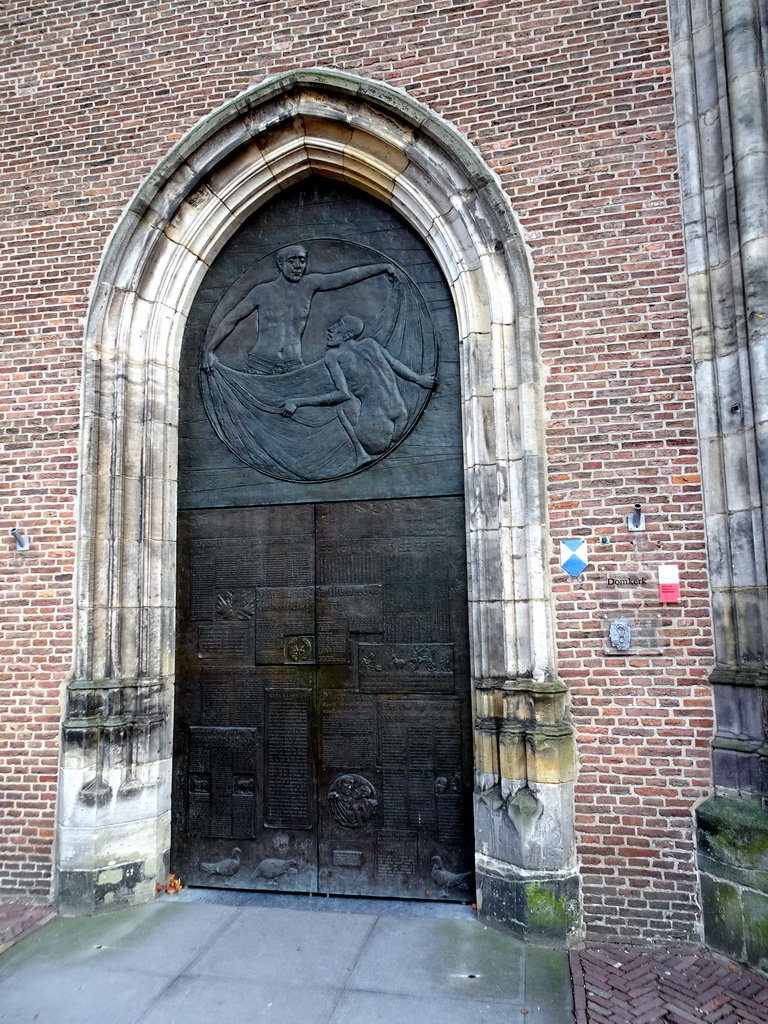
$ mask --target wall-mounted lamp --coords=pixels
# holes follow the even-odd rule
[[[633,510],[627,519],[627,527],[630,532],[634,532],[645,531],[646,527],[645,522],[645,515],[641,512],[642,502],[636,502],[633,506]]]
[[[16,545],[16,551],[28,551],[30,546],[30,538],[22,533],[18,528],[15,527],[10,529],[10,534],[14,537]]]

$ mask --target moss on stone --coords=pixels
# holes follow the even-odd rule
[[[757,870],[768,870],[768,815],[759,801],[719,798],[713,798],[699,808],[697,812],[700,845],[706,853],[722,863]]]
[[[745,945],[747,962],[758,967],[761,971],[765,971],[768,964],[768,897],[760,893],[745,890],[742,894]]]
[[[575,922],[572,904],[568,897],[543,887],[537,882],[526,887],[527,910],[526,923],[529,929],[542,933],[554,933],[565,936],[574,926]]]
[[[701,879],[705,937],[709,946],[736,959],[741,959],[743,955],[744,927],[739,889],[725,882],[703,875]]]

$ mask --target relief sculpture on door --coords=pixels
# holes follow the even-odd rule
[[[186,884],[291,891],[471,899],[472,845],[468,642],[457,340],[449,292],[426,247],[393,213],[339,185],[303,186],[244,228],[214,264],[193,310],[182,356],[178,622],[173,865]],[[331,207],[338,218],[331,234],[324,219]]]
[[[291,244],[264,258],[237,280],[223,297],[210,322],[200,357],[200,387],[207,414],[218,438],[244,463],[278,479],[300,481],[332,479],[358,472],[392,450],[414,426],[437,382],[437,351],[431,323],[420,291],[403,270],[390,263],[376,261],[380,255],[359,245],[335,238]],[[315,297],[325,292],[325,348],[303,342]],[[309,253],[318,264],[329,250],[337,259],[351,264],[346,270],[331,272],[310,269]],[[352,288],[366,282],[368,289]]]

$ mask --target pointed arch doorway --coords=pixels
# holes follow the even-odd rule
[[[564,941],[579,927],[579,885],[573,829],[574,738],[567,714],[567,690],[556,676],[552,609],[549,589],[544,416],[533,280],[522,234],[497,179],[463,136],[410,97],[381,83],[317,69],[280,75],[236,98],[199,123],[144,181],[107,245],[91,303],[85,342],[82,449],[78,518],[76,652],[63,723],[56,876],[57,903],[65,914],[151,899],[166,880],[170,856],[173,696],[175,692],[179,359],[191,307],[214,260],[249,217],[279,194],[313,175],[351,185],[397,212],[427,245],[449,287],[459,338],[473,729],[475,854],[478,911],[483,917],[547,941]],[[405,403],[408,424],[419,411]],[[334,446],[316,446],[324,458]]]
[[[386,205],[343,183],[314,176],[291,187],[255,214],[230,240],[211,267],[191,308],[181,355],[178,604],[172,870],[187,883],[216,887],[461,900],[474,899],[470,688],[458,335],[450,291],[430,251],[414,230]]]

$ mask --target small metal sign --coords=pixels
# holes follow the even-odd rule
[[[609,637],[611,645],[618,651],[623,652],[629,650],[632,640],[632,633],[631,628],[626,618],[622,616],[612,620],[609,629]]]
[[[604,637],[603,648],[604,654],[614,657],[629,657],[633,656],[654,657],[663,654],[661,635],[661,617],[656,613],[642,609],[621,607],[617,606],[613,611],[607,614],[603,620]]]
[[[563,540],[560,543],[560,566],[572,577],[578,577],[588,565],[587,542],[580,538]]]

